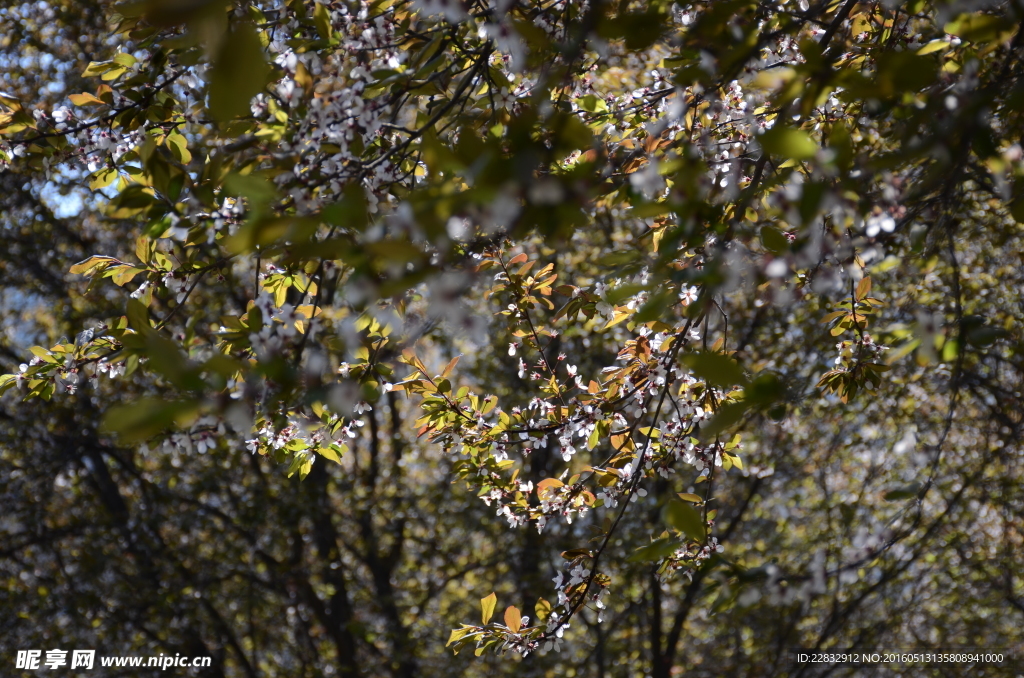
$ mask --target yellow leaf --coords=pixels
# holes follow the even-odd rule
[[[608,322],[604,327],[602,331],[610,328],[620,323],[625,320],[631,316],[631,312],[616,312],[614,316]]]
[[[119,53],[113,57],[113,62],[128,69],[129,68],[137,63],[137,59],[132,55],[128,53]]]
[[[9,108],[14,111],[20,111],[22,108],[19,100],[12,96],[3,92],[0,92],[0,102]]]
[[[924,55],[940,51],[947,51],[951,48],[951,44],[947,40],[938,39],[930,42],[917,50],[916,54],[920,55]]]
[[[94,105],[104,105],[103,101],[91,94],[87,93],[83,93],[79,94],[72,94],[68,96],[73,105],[77,106]]]
[[[136,241],[135,253],[137,257],[144,265],[149,263],[154,246],[154,241],[145,236],[140,236]]]
[[[101,79],[105,81],[111,81],[116,79],[126,72],[128,69],[120,65],[116,65],[101,75]]]
[[[286,301],[287,297],[288,287],[287,285],[280,285],[274,292],[275,305],[279,307],[283,306]]]
[[[95,174],[89,184],[89,187],[94,190],[107,187],[115,181],[118,176],[118,173],[116,169],[108,168],[103,168]]]
[[[452,630],[450,637],[446,646],[447,647],[460,640],[473,631],[473,627],[463,625],[463,628]],[[455,654],[459,653],[456,649]]]
[[[456,356],[449,362],[441,374],[442,378],[446,378],[449,377],[452,371],[458,362],[461,356]]]
[[[488,624],[493,615],[496,604],[496,595],[493,591],[491,594],[485,597],[480,600],[482,612],[482,622],[484,625]]]
[[[105,61],[103,62],[91,62],[83,73],[83,77],[87,77],[99,75],[114,67],[116,65],[111,61]]]
[[[82,261],[77,263],[70,267],[69,271],[74,274],[88,274],[101,265],[104,269],[117,260],[110,257],[100,256],[92,256]]]
[[[340,464],[342,463],[341,459],[337,452],[331,447],[321,447],[316,449],[318,453],[325,458]]]
[[[119,267],[118,272],[114,275],[112,277],[113,282],[119,286],[123,286],[129,282],[138,274],[144,271],[143,270],[132,266],[125,266],[123,267]]]
[[[169,148],[176,159],[183,164],[188,164],[192,158],[191,154],[187,148],[187,142],[184,136],[178,133],[171,133],[165,139],[165,145]]]
[[[871,292],[872,285],[870,277],[865,277],[857,284],[856,291],[856,297],[859,301],[863,299]]]
[[[295,81],[303,90],[308,95],[312,94],[314,85],[312,76],[303,64],[300,62],[296,64]]]

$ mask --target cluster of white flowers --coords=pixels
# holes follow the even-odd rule
[[[876,237],[880,232],[891,233],[896,229],[896,222],[891,215],[884,213],[871,215],[865,222],[865,234],[869,237]]]
[[[255,302],[255,306],[260,310],[263,318],[263,325],[258,332],[250,333],[249,338],[253,351],[258,359],[265,360],[281,351],[286,342],[298,336],[297,323],[315,322],[300,314],[292,304],[286,303],[278,308],[270,295],[264,292],[259,295]]]
[[[227,434],[225,423],[217,417],[207,415],[200,418],[186,430],[173,433],[169,435],[163,440],[162,445],[169,451],[177,450],[189,454],[196,453],[203,454],[216,448],[218,444]]]
[[[218,234],[232,235],[236,233],[242,221],[244,214],[244,206],[241,200],[228,196],[221,196],[219,207],[213,211],[207,212],[201,208],[197,198],[190,192],[187,197],[189,210],[193,213],[192,223],[208,222],[211,227],[207,235],[207,244],[213,244]],[[188,232],[188,223],[176,224],[176,231],[172,230],[171,237],[183,241]]]
[[[665,180],[659,171],[659,164],[656,159],[652,159],[641,169],[629,175],[630,184],[634,190],[640,193],[646,198],[650,200],[654,200],[663,197],[667,190],[667,185]]]
[[[547,516],[554,515],[561,515],[568,525],[572,523],[574,512],[579,517],[584,516],[590,509],[582,492],[570,485],[565,485],[554,490],[550,490],[540,502],[541,515],[537,520],[538,532],[542,532],[547,522]]]
[[[557,598],[557,605],[547,619],[543,636],[544,642],[540,649],[546,652],[553,649],[558,651],[565,632],[570,626],[565,613],[560,614],[556,609],[570,610],[575,601],[569,595],[573,588],[586,584],[590,580],[592,573],[591,568],[581,559],[571,562],[567,572],[559,571],[552,580],[554,585]],[[607,596],[607,589],[602,586],[591,585],[590,589],[587,593],[587,602],[593,603],[598,610],[597,621],[602,623],[603,619],[601,611],[607,608],[603,598]],[[578,591],[573,593],[579,595]]]
[[[34,357],[27,363],[19,364],[19,370],[14,376],[14,380],[19,388],[24,388],[29,381],[42,380],[52,383],[52,393],[59,394],[74,394],[77,390],[80,379],[79,370],[69,354],[64,363],[50,362],[38,356]],[[56,358],[52,353],[50,355]]]
[[[886,345],[877,343],[869,333],[861,333],[851,340],[836,342],[837,355],[833,362],[837,369],[850,370],[860,363],[869,363],[882,361],[882,354],[890,348]]]
[[[316,420],[290,418],[282,429],[276,429],[270,422],[264,422],[255,429],[253,437],[244,441],[246,448],[252,453],[284,449],[309,452],[310,459],[315,458],[314,450],[324,446],[333,446],[336,450],[344,449],[343,440],[348,439],[355,439],[358,429],[364,426],[365,422],[360,419],[345,419],[337,415],[331,415],[326,424]]]
[[[125,361],[116,361],[104,360],[97,363],[96,370],[98,374],[106,374],[111,380],[125,374],[126,365]]]
[[[408,53],[396,45],[394,16],[388,12],[372,14],[369,2],[362,1],[353,15],[347,8],[332,9],[329,14],[332,30],[344,36],[344,47],[321,58],[315,51],[298,54],[282,39],[271,41],[269,50],[287,75],[277,85],[277,98],[290,108],[303,103],[307,108],[294,134],[279,143],[281,152],[294,154],[298,159],[293,168],[276,176],[275,183],[287,187],[299,213],[310,213],[337,199],[347,184],[357,181],[365,185],[369,212],[377,212],[379,198],[393,199],[386,187],[399,178],[399,170],[384,154],[368,163],[361,162],[362,151],[375,145],[378,136],[385,133],[388,110],[385,97],[377,97],[367,91],[367,86],[374,81],[373,71],[399,69]],[[265,95],[258,95],[252,106],[255,116],[271,117],[271,103]],[[313,82],[313,96],[308,96],[301,83],[300,68]],[[297,22],[290,30],[301,30]]]
[[[693,546],[686,545],[676,551],[669,559],[670,565],[669,570],[680,570],[692,581],[693,576],[700,568],[713,554],[724,552],[724,546],[719,543],[717,537],[709,537],[706,544]]]
[[[179,303],[183,302],[188,292],[189,286],[188,274],[173,271],[165,274],[161,279],[162,283],[169,291],[175,295],[175,299]],[[140,287],[137,293],[142,294],[143,288]]]
[[[31,379],[35,372],[35,370],[31,370],[29,369],[43,362],[41,358],[37,357],[33,357],[28,363],[23,363],[19,365],[19,371],[16,375],[16,380],[19,387],[24,387],[27,381]]]

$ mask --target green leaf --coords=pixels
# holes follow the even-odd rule
[[[1010,214],[1013,215],[1014,219],[1018,223],[1024,223],[1024,191],[1010,202]],[[1021,185],[1019,180],[1017,183],[1017,189],[1021,190]]]
[[[482,624],[487,625],[493,615],[496,604],[496,594],[493,592],[480,600],[482,612]]]
[[[277,192],[273,184],[262,175],[257,173],[247,174],[229,173],[224,180],[224,186],[231,195],[245,197],[250,203],[265,204],[277,199]]]
[[[147,367],[160,374],[177,387],[184,390],[201,390],[205,385],[200,375],[202,369],[181,350],[181,346],[171,339],[160,334],[154,329],[150,329],[143,332],[145,339],[145,354],[148,359]]]
[[[643,50],[655,43],[666,30],[669,24],[664,13],[656,3],[645,3],[653,6],[641,12],[622,12],[614,17],[609,17],[599,25],[598,32],[602,37],[616,39],[624,39],[625,45],[628,50]]]
[[[217,58],[211,70],[209,89],[209,109],[212,116],[221,121],[250,114],[250,100],[265,87],[270,72],[261,43],[256,31],[250,23],[240,23],[225,38]]]
[[[871,93],[887,97],[899,96],[906,92],[918,92],[928,87],[933,83],[937,73],[937,60],[930,56],[921,56],[905,51],[903,52],[882,52],[876,59],[876,74],[870,88]]]
[[[667,537],[662,537],[638,549],[626,559],[629,562],[650,562],[659,561],[671,555],[680,548],[680,543],[675,539],[671,539]]]
[[[967,342],[975,346],[984,347],[989,346],[997,340],[1003,338],[1008,338],[1011,334],[1004,329],[996,327],[984,326],[967,331],[966,336]]]
[[[942,348],[942,362],[950,362],[956,359],[959,353],[959,342],[955,339],[947,339]]]
[[[549,122],[551,129],[558,131],[555,143],[556,147],[562,150],[587,149],[593,144],[593,133],[576,115],[555,114]]]
[[[40,346],[34,346],[30,348],[30,352],[35,356],[47,362],[56,364],[59,361],[54,357],[50,351]]]
[[[545,599],[540,598],[535,606],[535,619],[538,623],[542,621],[546,621],[551,612],[552,608],[550,602]]]
[[[947,52],[953,47],[949,41],[942,39],[937,39],[931,41],[915,51],[916,55],[925,55],[940,51]]]
[[[989,41],[994,39],[1002,33],[1014,29],[1014,23],[1009,17],[986,14],[962,14],[953,21],[945,25],[944,29],[945,33],[957,36],[970,42],[976,43]]]
[[[678,302],[678,296],[667,290],[662,290],[651,295],[646,303],[638,309],[633,318],[633,322],[639,324],[660,318],[667,309]]]
[[[324,40],[330,42],[332,39],[332,28],[329,10],[322,3],[316,2],[313,14],[314,22],[318,35]]]
[[[769,372],[762,372],[744,390],[744,400],[757,407],[764,408],[774,403],[785,396],[785,384],[776,374]]]
[[[316,450],[321,456],[334,462],[340,464],[342,463],[341,458],[338,452],[335,448],[335,444],[328,447],[320,447]],[[343,448],[340,448],[343,452]]]
[[[649,286],[632,283],[617,286],[608,290],[605,295],[605,299],[609,304],[616,305],[640,292],[648,290]],[[631,259],[635,257],[635,252],[627,252],[625,253],[615,253],[607,255],[598,262],[598,265],[602,267],[612,267],[623,261],[617,257],[625,256]]]
[[[140,333],[147,334],[153,331],[149,321],[149,312],[145,305],[136,299],[130,298],[127,304],[126,314],[131,328]]]
[[[853,144],[851,134],[847,125],[841,121],[837,121],[833,126],[828,140],[830,146],[835,152],[835,161],[838,167],[843,170],[847,169],[852,158],[853,150]]]
[[[772,226],[763,226],[760,232],[761,240],[764,248],[773,253],[778,254],[789,250],[789,242],[780,230]]]
[[[304,480],[312,468],[313,458],[309,455],[301,451],[294,454],[290,465],[286,475],[290,478],[298,472],[300,480]]]
[[[15,386],[17,382],[17,376],[13,374],[5,374],[0,376],[0,396],[7,390]]]
[[[883,497],[885,501],[898,501],[907,499],[918,496],[922,486],[920,482],[916,482],[888,491]]]
[[[747,379],[741,367],[730,357],[723,354],[705,351],[688,354],[683,357],[683,362],[699,377],[716,386],[726,387],[738,384],[747,384]]]
[[[122,442],[127,444],[145,441],[173,425],[188,426],[199,414],[199,403],[193,400],[169,401],[161,398],[151,397],[136,400],[110,408],[103,418],[102,428],[107,431],[117,433]]]
[[[607,112],[608,108],[607,104],[604,100],[592,94],[587,94],[579,99],[577,102],[580,107],[584,110],[592,113],[603,112]]]
[[[700,511],[690,504],[680,501],[670,500],[664,510],[664,518],[667,524],[674,529],[684,534],[693,540],[703,543],[706,537],[706,526]]]
[[[797,129],[784,127],[777,125],[758,138],[763,149],[769,154],[797,160],[806,160],[814,157],[818,150],[818,146],[807,133]]]

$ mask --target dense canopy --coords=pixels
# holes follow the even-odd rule
[[[1022,427],[1024,224],[1022,5],[992,0],[717,0],[712,2],[524,0],[141,0],[43,0],[0,8],[0,282],[0,508],[0,624],[6,649],[96,649],[100,655],[210,655],[209,676],[739,676],[1008,674],[1024,623]],[[799,662],[796,648],[999,652],[1006,660],[944,665],[910,657],[870,667]]]

